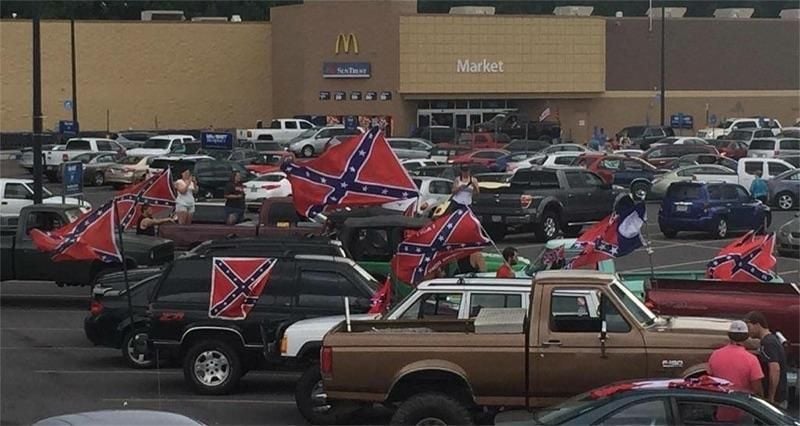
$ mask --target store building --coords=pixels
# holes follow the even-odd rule
[[[624,126],[660,122],[660,22],[643,17],[608,18],[596,17],[418,14],[416,2],[404,0],[350,1],[335,0],[272,8],[270,23],[81,22],[77,23],[79,96],[83,129],[105,129],[108,109],[112,111],[112,128],[151,128],[155,115],[163,128],[222,127],[251,127],[259,119],[309,115],[323,124],[355,114],[363,125],[382,123],[395,135],[407,135],[414,127],[434,124],[468,128],[501,112],[515,111],[536,120],[548,110],[547,120],[559,120],[565,138],[584,142],[596,126],[611,134]],[[666,115],[692,115],[695,130],[727,117],[761,115],[778,118],[785,125],[794,124],[800,114],[800,20],[768,19],[667,18],[665,38]],[[30,129],[30,51],[16,46],[29,46],[30,23],[3,21],[0,57],[4,66],[1,131]],[[69,91],[69,56],[67,23],[46,21],[43,25],[44,108],[49,121],[70,115],[61,106]]]

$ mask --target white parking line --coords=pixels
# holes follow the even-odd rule
[[[209,399],[187,398],[105,398],[101,400],[107,402],[130,403],[158,403],[169,402],[192,403],[232,403],[278,405],[295,405],[295,400],[279,400],[257,399]]]
[[[784,271],[778,272],[779,275],[792,274],[800,272],[800,270],[790,270],[788,271]]]

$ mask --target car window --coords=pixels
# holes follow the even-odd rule
[[[645,169],[644,168],[643,164],[638,161],[632,160],[623,160],[623,165],[624,163],[625,170],[632,171],[642,171]]]
[[[726,195],[725,192],[721,186],[717,185],[712,185],[707,188],[708,193],[709,195],[709,199],[715,201],[719,201],[723,199]]]
[[[774,136],[774,133],[771,131],[773,130],[758,130],[754,132],[754,137],[769,137]]]
[[[668,189],[668,196],[676,201],[689,200],[693,201],[702,199],[702,187],[698,184],[671,184]]]
[[[284,121],[285,129],[297,129],[297,123],[293,121],[286,121],[285,123]]]
[[[753,413],[749,413],[733,405],[727,404],[721,402],[678,400],[677,402],[680,419],[675,421],[687,425],[704,425],[741,424],[745,425],[768,424],[761,421],[756,421]]]
[[[722,195],[722,199],[726,201],[738,201],[739,197],[735,187],[731,185],[724,185],[720,186],[710,186],[708,190],[709,190],[709,194],[713,194],[713,189],[718,188],[721,190]],[[710,196],[714,199],[713,195]]]
[[[461,303],[462,297],[462,293],[430,293],[421,296],[400,317],[402,319],[457,319]]]
[[[389,140],[388,142],[391,148],[396,149],[408,149],[410,148],[410,144],[408,141],[402,140]]]
[[[323,129],[317,133],[316,138],[319,139],[324,138],[328,138],[334,135],[334,134],[331,129]]]
[[[772,161],[768,163],[768,172],[769,176],[775,176],[788,170],[791,168],[781,163],[773,162]]]
[[[780,141],[780,149],[783,150],[800,150],[800,140],[796,139],[785,139]]]
[[[522,170],[515,173],[510,182],[512,186],[517,185],[531,186],[535,188],[550,189],[555,189],[559,188],[558,178],[556,173],[548,171],[530,170]]]
[[[554,163],[560,165],[571,165],[573,161],[574,161],[576,157],[572,156],[560,156],[555,158]]]
[[[753,150],[773,150],[775,145],[775,141],[768,139],[756,139],[751,142],[749,148]]]
[[[566,178],[568,183],[571,188],[581,188],[586,186],[585,182],[578,172],[565,172]]]
[[[734,128],[737,129],[749,128],[753,128],[757,127],[755,122],[751,121],[741,121],[734,125]]]
[[[358,230],[352,237],[350,247],[350,253],[353,259],[357,261],[374,261],[387,262],[391,260],[392,256],[392,252],[389,241],[389,236],[386,229],[367,228]]]
[[[650,152],[647,156],[647,158],[662,158],[667,153],[663,150],[659,149],[655,149]]]
[[[714,167],[703,166],[698,168],[695,173],[707,174],[720,175],[735,175],[736,173],[731,170],[726,170]]]
[[[300,121],[302,122],[299,122],[300,129],[309,129],[313,128],[313,125],[310,123],[304,121]]]
[[[114,155],[112,154],[104,154],[106,155],[102,155],[98,156],[95,162],[98,163],[104,163],[115,162],[116,160]]]
[[[298,298],[298,306],[320,307],[339,308],[343,307],[343,297],[358,298],[364,296],[349,279],[342,274],[335,271],[313,270],[301,270],[299,283],[301,284],[300,294]]]
[[[72,140],[68,141],[66,145],[65,150],[69,151],[80,150],[91,150],[91,145],[89,140]]]
[[[482,308],[522,308],[522,294],[502,294],[480,293],[471,293],[470,300],[469,314],[470,318],[477,316]]]
[[[585,182],[585,186],[590,187],[603,187],[605,182],[593,173],[585,172],[579,172]]]
[[[5,189],[3,198],[10,199],[28,199],[31,194],[28,188],[24,185],[20,183],[6,183]]]
[[[174,262],[168,274],[158,289],[156,300],[160,302],[184,302],[209,304],[210,282],[209,277],[211,273],[212,264],[210,258],[203,259],[185,259]]]
[[[588,290],[579,292],[560,292],[555,289],[551,296],[550,330],[554,332],[599,332],[601,328],[601,324],[600,313],[596,310],[596,306],[589,305],[588,295],[593,294],[593,290]]]
[[[796,172],[786,177],[787,180],[800,181],[800,172]]]
[[[77,156],[72,159],[72,161],[79,162],[86,164],[90,162],[95,155],[96,154],[90,153],[85,153],[87,154],[82,154]]]
[[[744,163],[746,164],[744,169],[745,173],[749,174],[753,174],[757,171],[763,171],[763,163],[760,161],[748,161]]]
[[[440,194],[438,195],[450,194],[452,191],[452,183],[447,181],[432,181],[430,184],[429,190],[431,194]]]
[[[747,202],[751,200],[751,197],[747,190],[746,190],[742,187],[738,186],[734,186],[734,191],[738,200],[743,202]]]
[[[98,150],[101,151],[110,151],[114,150],[109,142],[110,141],[103,141],[101,140],[96,142]]]
[[[40,211],[38,212],[29,212],[26,223],[26,230],[25,234],[27,237],[32,229],[38,229],[45,232],[52,231],[66,225],[60,215],[55,212],[50,212]]]
[[[605,426],[636,426],[640,425],[659,426],[664,426],[668,425],[667,404],[665,399],[657,399],[644,402],[640,402],[627,405],[622,408],[617,410],[597,424]]]

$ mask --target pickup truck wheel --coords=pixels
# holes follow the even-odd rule
[[[307,157],[312,157],[314,154],[314,149],[311,145],[307,145],[302,148],[301,152],[303,156],[304,157],[309,158]]]
[[[536,225],[535,232],[537,239],[544,242],[556,238],[559,233],[560,224],[558,214],[552,210],[547,210],[542,215],[540,223]]]
[[[137,369],[148,369],[155,366],[155,359],[154,354],[150,351],[144,354],[136,354],[134,347],[134,340],[135,334],[129,330],[125,335],[122,341],[121,350],[122,356],[128,366]]]
[[[199,341],[191,347],[184,357],[183,364],[184,375],[185,379],[197,393],[207,395],[220,395],[230,393],[236,386],[242,375],[242,362],[238,352],[227,343],[219,340]]]
[[[643,182],[637,182],[630,186],[632,187],[629,189],[636,199],[641,200],[645,200],[648,194],[650,189],[650,184]]]
[[[782,192],[777,194],[775,198],[775,205],[781,210],[790,210],[797,207],[797,201],[792,193],[788,192]]]
[[[473,425],[474,421],[467,407],[456,399],[441,393],[430,392],[418,394],[409,398],[402,403],[395,413],[390,422],[391,425],[414,425],[423,426],[446,425]]]
[[[337,401],[335,406],[332,401],[328,401],[323,385],[319,364],[312,364],[303,374],[298,381],[295,390],[295,399],[296,405],[301,414],[310,424],[321,425],[339,424],[345,421],[347,417],[355,411],[356,406],[345,402],[341,402]]]
[[[712,234],[716,237],[721,239],[726,237],[728,233],[728,226],[726,218],[720,216],[716,222]]]
[[[662,227],[660,227],[660,230],[665,237],[669,239],[675,238],[678,235],[678,231],[674,230],[670,228]]]

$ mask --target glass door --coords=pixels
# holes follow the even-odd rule
[[[468,129],[468,115],[466,114],[460,113],[456,113],[455,116],[455,128],[460,129]]]

